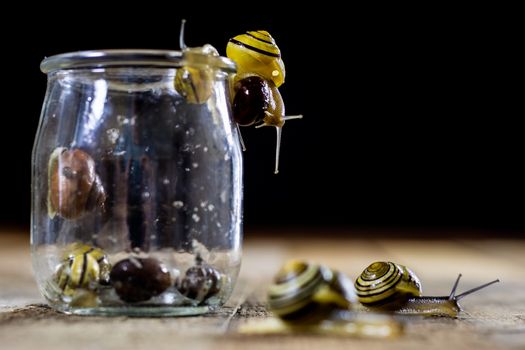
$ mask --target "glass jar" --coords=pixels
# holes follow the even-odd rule
[[[200,54],[185,55],[180,52],[144,50],[108,50],[68,53],[46,58],[41,65],[42,71],[48,74],[48,86],[32,155],[32,207],[31,240],[33,268],[39,288],[52,307],[66,313],[108,315],[187,315],[204,313],[220,306],[228,299],[235,284],[241,261],[241,245],[242,163],[238,132],[232,119],[229,101],[228,76],[235,71],[235,64],[226,58]]]

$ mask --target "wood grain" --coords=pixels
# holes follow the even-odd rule
[[[113,318],[70,316],[58,313],[46,306],[37,289],[32,276],[28,234],[0,232],[0,349],[100,349],[260,349],[337,349],[361,347],[368,349],[525,349],[525,240],[473,240],[449,241],[345,239],[331,237],[319,238],[254,238],[246,240],[240,279],[232,297],[225,307],[213,314],[197,317],[169,318]],[[242,335],[237,332],[238,326],[251,320],[270,317],[265,304],[265,287],[282,263],[289,258],[302,258],[326,264],[355,277],[372,260],[393,260],[411,266],[421,278],[427,295],[448,294],[458,272],[464,275],[459,291],[498,277],[503,282],[469,297],[462,303],[465,310],[458,319],[434,318],[430,319],[412,318],[406,322],[404,336],[388,340],[317,336],[312,335],[268,336]]]

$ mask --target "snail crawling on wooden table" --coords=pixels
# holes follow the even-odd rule
[[[464,297],[499,281],[498,279],[479,286],[457,295],[455,294],[461,275],[457,278],[449,296],[422,296],[421,282],[414,272],[402,265],[390,262],[374,262],[365,269],[357,279],[355,285],[359,301],[368,309],[377,311],[392,312],[410,315],[457,317],[462,309],[458,302]]]
[[[354,307],[358,305],[357,298],[352,282],[342,273],[324,266],[298,260],[292,260],[284,265],[277,274],[272,285],[268,288],[268,301],[269,309],[279,318],[269,318],[263,321],[250,322],[240,328],[240,333],[257,334],[291,334],[299,332],[329,335],[383,338],[396,336],[402,333],[403,328],[401,323],[390,316],[373,313],[361,314],[354,312]]]

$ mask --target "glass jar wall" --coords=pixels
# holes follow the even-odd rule
[[[33,151],[32,166],[32,215],[31,236],[33,267],[40,290],[51,306],[66,313],[124,315],[180,315],[204,313],[223,304],[232,292],[240,265],[241,247],[242,163],[237,131],[231,118],[228,89],[228,74],[234,71],[234,64],[225,58],[194,54],[190,61],[180,53],[165,51],[114,51],[80,52],[54,56],[42,61],[42,70],[48,74],[48,86]]]

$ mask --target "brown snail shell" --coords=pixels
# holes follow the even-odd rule
[[[188,269],[178,285],[178,289],[181,294],[191,299],[197,300],[200,303],[220,292],[221,284],[221,274],[216,269],[209,265],[205,264],[198,260],[196,265]]]
[[[106,198],[105,192],[99,177],[95,171],[95,163],[92,157],[87,153],[79,149],[75,149],[57,148],[51,155],[48,168],[49,174],[48,205],[49,216],[52,218],[57,214],[66,219],[73,219],[78,218],[94,209],[103,207],[104,202]]]
[[[113,266],[110,275],[110,281],[120,299],[126,302],[132,303],[146,301],[153,297],[161,294],[171,285],[171,278],[167,269],[164,265],[154,258],[142,258],[130,257],[130,258],[122,260]]]

